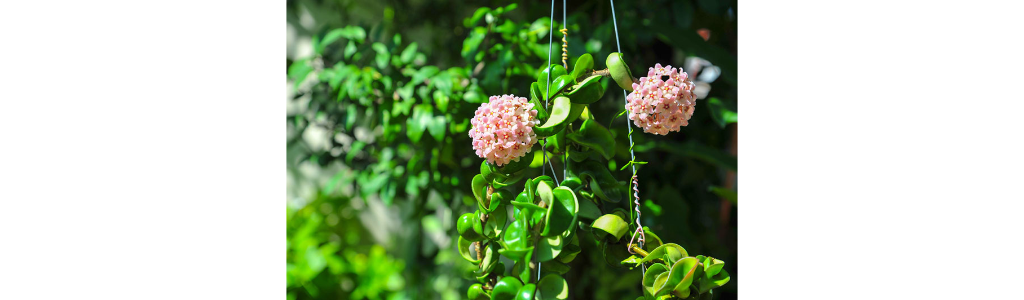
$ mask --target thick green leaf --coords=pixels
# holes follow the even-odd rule
[[[579,244],[578,237],[574,234],[569,240],[570,242],[564,246],[560,254],[558,255],[557,260],[563,263],[570,263],[577,255],[582,250]]]
[[[617,52],[613,52],[606,58],[606,65],[608,68],[611,76],[620,87],[627,91],[632,91],[633,77],[621,54]]]
[[[618,241],[628,230],[628,225],[620,216],[613,214],[607,214],[600,217],[593,222],[592,227],[603,231],[613,236],[615,241]]]
[[[593,201],[588,200],[584,199],[585,200],[579,201],[580,207],[577,215],[579,219],[594,220],[601,216],[601,211]]]
[[[568,233],[574,232],[579,206],[579,202],[572,190],[564,186],[560,186],[552,190],[552,194],[554,198],[547,213],[546,224],[541,236],[548,236],[560,234],[568,238]]]
[[[472,213],[465,213],[458,218],[457,225],[457,229],[461,237],[462,237],[469,241],[478,241],[483,239],[483,236],[481,234],[483,231],[482,226],[478,218]]]
[[[706,257],[702,262],[704,269],[705,277],[710,278],[717,274],[721,271],[724,266],[724,261],[719,260],[712,257]]]
[[[605,159],[610,159],[614,156],[615,142],[609,130],[596,121],[592,120],[587,120],[583,122],[579,131],[571,133],[568,137],[575,142],[588,147],[599,152]]]
[[[562,96],[554,98],[553,105],[549,119],[542,125],[534,127],[534,131],[539,138],[553,135],[564,129],[572,106],[569,98]]]
[[[565,264],[557,260],[550,260],[552,261],[545,262],[542,266],[542,272],[546,274],[551,273],[564,274],[569,271],[570,268]]]
[[[494,179],[497,174],[495,174],[495,167],[485,160],[481,162],[480,171],[480,175],[482,175],[483,176],[485,181],[490,181]]]
[[[697,260],[693,257],[687,257],[673,264],[668,275],[662,280],[661,276],[656,280],[655,285],[656,291],[654,296],[662,296],[672,293],[681,298],[685,298],[689,296],[690,289],[689,288],[694,278],[694,274],[698,266]]]
[[[536,286],[532,283],[528,283],[521,288],[518,292],[515,300],[530,300],[534,299],[534,297],[536,290]]]
[[[552,85],[549,91],[547,82],[554,82],[559,77],[567,74],[563,66],[557,64],[553,64],[546,68],[540,69],[537,78],[538,87],[540,92],[539,95],[544,96],[540,100],[548,100],[552,94],[559,90]],[[550,71],[550,78],[548,74]]]
[[[594,194],[606,201],[617,203],[623,200],[628,200],[629,196],[628,191],[629,186],[624,182],[617,181],[607,167],[595,160],[588,160],[579,165],[583,170],[581,177],[585,179],[590,177],[590,187]]]
[[[567,123],[570,123],[576,121],[580,116],[585,109],[586,109],[587,105],[583,104],[572,103],[569,115],[567,118]]]
[[[569,293],[567,282],[561,276],[554,274],[550,274],[545,276],[538,282],[537,287],[540,293],[541,299],[556,299],[563,300],[568,298],[568,291]]]
[[[486,275],[490,273],[495,267],[499,262],[499,256],[496,250],[496,245],[493,243],[488,243],[485,249],[480,249],[484,251],[484,257],[482,262],[480,271],[479,275]]]
[[[495,168],[497,171],[507,176],[522,170],[526,168],[530,165],[533,156],[529,154],[533,151],[540,148],[539,144],[535,144],[531,149],[525,156],[517,158],[506,164],[500,167]]]
[[[670,271],[666,265],[659,263],[655,263],[649,267],[643,277],[642,284],[645,287],[654,287],[655,279],[661,274]]]
[[[483,289],[481,284],[477,283],[472,285],[467,292],[467,299],[476,300],[484,300],[489,298],[487,296]]]
[[[648,262],[657,259],[661,259],[667,262],[675,262],[684,257],[688,256],[687,251],[682,247],[674,243],[668,243],[660,246],[649,252],[649,254],[640,262]]]
[[[553,197],[551,185],[547,182],[541,182],[537,183],[537,194],[543,202],[550,206],[553,201]]]
[[[535,257],[538,262],[546,262],[551,260],[558,256],[564,247],[564,239],[559,234],[554,236],[540,239],[535,248]]]
[[[516,184],[526,176],[525,172],[517,172],[508,177],[502,178],[504,176],[496,176],[491,182],[492,186],[496,189],[500,189],[510,185]]]
[[[483,225],[483,235],[488,238],[493,238],[500,237],[504,229],[507,224],[507,218],[506,210],[501,206],[502,208],[490,214],[488,219]]]
[[[583,80],[579,83],[573,86],[567,95],[573,103],[582,104],[589,104],[597,101],[603,97],[605,90],[600,81],[604,76],[594,75]]]
[[[506,276],[497,282],[494,287],[491,294],[491,300],[511,300],[515,298],[517,293],[523,286],[522,282],[518,279],[514,277],[510,276]]]
[[[585,53],[578,58],[575,63],[572,72],[572,78],[578,78],[583,75],[587,72],[593,69],[594,61],[590,53]]]
[[[479,174],[474,176],[472,180],[472,190],[475,197],[477,201],[480,205],[480,207],[486,207],[484,204],[486,200],[486,191],[488,182],[483,175]]]
[[[460,236],[458,239],[459,252],[462,257],[474,264],[479,264],[480,260],[470,253],[469,249],[473,246],[473,242],[465,239]]]
[[[516,260],[520,259],[530,250],[529,245],[529,238],[526,220],[523,218],[518,218],[512,222],[504,233],[504,246],[506,247],[499,250],[501,254],[507,256],[511,259]]]
[[[573,84],[576,80],[570,75],[561,75],[553,80],[549,90],[546,93],[547,97],[544,99],[550,99],[560,92],[565,88]]]
[[[704,278],[700,280],[701,284],[700,285],[699,292],[702,293],[708,292],[710,290],[724,285],[729,282],[731,278],[729,274],[726,270],[721,270],[720,272],[710,278]]]

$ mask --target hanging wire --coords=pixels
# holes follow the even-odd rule
[[[632,173],[633,173],[632,182],[634,193],[634,202],[636,206],[636,229],[631,237],[631,244],[634,237],[639,233],[638,247],[642,249],[645,239],[644,234],[640,220],[639,199],[638,182],[635,163],[635,154],[633,150],[634,144],[632,137],[633,130],[627,118],[626,122],[630,144],[630,150]],[[621,46],[617,29],[617,21],[615,15],[614,0],[610,0],[611,12],[613,19],[613,25],[616,41],[617,51],[622,54]],[[624,100],[628,111],[628,96],[625,90],[623,90]],[[645,275],[646,271],[646,265],[641,264],[642,270],[642,274]],[[633,253],[633,251],[629,245],[627,245],[629,253]]]
[[[567,8],[565,0],[563,0],[563,28],[561,31],[563,35],[562,42],[563,40],[563,50],[562,56],[563,66],[568,69],[566,62],[568,55],[567,32],[566,25],[567,27],[566,16]],[[569,162],[568,155],[568,151],[566,151],[566,155],[563,159],[563,179],[567,179],[567,169]]]

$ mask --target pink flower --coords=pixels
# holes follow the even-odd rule
[[[517,161],[531,150],[532,146],[537,142],[537,137],[532,128],[540,123],[536,118],[537,110],[533,109],[534,104],[528,102],[526,98],[512,95],[503,95],[501,96],[491,96],[488,103],[481,104],[471,121],[469,135],[473,140],[473,147],[479,157],[484,158],[489,162],[498,166],[505,165],[512,161]]]
[[[641,77],[638,82],[632,85],[634,91],[627,96],[627,103],[625,107],[629,113],[628,118],[633,121],[635,125],[641,128],[646,132],[665,136],[669,131],[678,131],[682,126],[686,126],[695,108],[694,83],[688,78],[688,74],[681,69],[677,69],[670,66],[664,67],[657,63],[654,68],[650,68],[646,77]]]

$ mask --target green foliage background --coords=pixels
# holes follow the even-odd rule
[[[474,209],[469,183],[483,160],[474,154],[467,132],[474,110],[491,95],[512,94],[527,97],[537,69],[547,63],[550,2],[532,2],[513,5],[505,1],[363,1],[289,0],[288,5],[287,158],[288,196],[287,274],[289,299],[462,299],[473,278],[474,266],[459,256],[455,218]],[[637,160],[650,162],[639,169],[642,221],[664,240],[680,244],[692,252],[710,253],[726,262],[733,281],[716,291],[716,299],[734,299],[739,277],[737,270],[735,185],[736,157],[729,152],[735,143],[736,84],[736,1],[700,1],[619,1],[616,11],[623,54],[637,78],[656,63],[682,66],[685,57],[700,56],[722,69],[707,98],[699,101],[690,125],[665,137],[635,132]],[[575,299],[633,299],[640,295],[640,271],[607,264],[599,251],[584,250],[565,276]],[[608,2],[602,1],[568,1],[569,54],[591,53],[601,69],[605,57],[616,48]],[[612,87],[602,100],[590,106],[594,115],[612,130],[618,144],[610,167],[620,180],[628,180],[630,171],[618,171],[628,157],[625,117],[611,119],[623,109],[622,93]],[[557,3],[552,63],[560,60],[561,3]],[[695,31],[704,27],[712,32],[706,42]]]

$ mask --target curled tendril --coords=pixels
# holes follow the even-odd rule
[[[639,234],[639,239],[637,239],[638,245],[642,248],[645,241],[645,235],[640,220],[640,215],[641,213],[639,207],[640,205],[639,200],[638,179],[637,175],[632,175],[632,182],[634,194],[634,200],[636,215],[636,223],[637,227],[631,236],[631,240],[627,245],[627,249],[629,253],[636,254],[632,249],[633,242]]]
[[[566,28],[562,28],[564,29],[560,29],[560,31],[563,35],[562,42],[563,42],[562,47],[562,59],[563,67],[567,69],[568,69],[567,63],[568,55],[567,33],[568,32]]]

